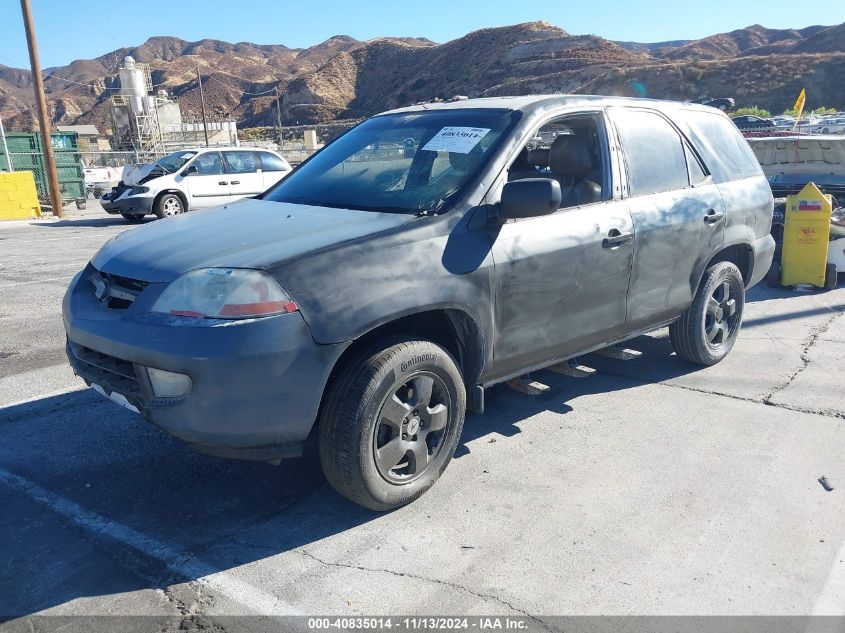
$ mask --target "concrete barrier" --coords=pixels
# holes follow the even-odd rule
[[[29,171],[21,171],[17,172],[8,172],[0,173],[0,221],[5,220],[26,219],[34,217],[40,217],[40,207],[38,201],[33,174]]]

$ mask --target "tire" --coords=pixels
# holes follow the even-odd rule
[[[838,273],[836,265],[829,262],[826,266],[825,282],[824,286],[825,290],[835,290],[837,286],[838,278],[837,280]]]
[[[184,213],[186,209],[184,203],[178,195],[170,193],[168,193],[161,196],[156,203],[154,212],[157,218],[161,219]]]
[[[319,449],[321,466],[328,481],[338,493],[358,504],[373,510],[383,511],[398,508],[418,498],[435,483],[450,461],[461,435],[466,405],[466,394],[461,374],[453,358],[443,348],[429,341],[394,339],[359,354],[338,374],[328,390],[319,421]]]
[[[145,216],[138,214],[131,214],[125,213],[127,214],[121,214],[124,219],[131,223],[135,224],[143,222]]]
[[[671,343],[677,355],[691,362],[707,366],[714,365],[723,359],[732,349],[740,329],[744,306],[745,292],[742,276],[737,267],[729,262],[720,262],[708,268],[703,277],[690,307],[669,328]]]
[[[781,275],[781,267],[779,263],[773,262],[768,272],[766,277],[766,281],[768,286],[774,288],[782,288]]]

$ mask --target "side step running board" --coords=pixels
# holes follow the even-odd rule
[[[530,374],[526,374],[522,376],[508,380],[506,384],[511,388],[518,392],[526,395],[535,396],[546,393],[550,390],[549,386],[531,379]]]
[[[642,356],[642,352],[628,348],[624,348],[620,345],[615,345],[595,351],[594,353],[603,356],[619,360],[630,360],[638,358]]]
[[[571,359],[568,361],[547,367],[547,369],[553,372],[575,378],[584,378],[592,376],[596,373],[595,369],[579,364],[577,359]]]

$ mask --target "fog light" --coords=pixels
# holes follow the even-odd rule
[[[166,371],[154,368],[147,368],[149,377],[155,396],[159,398],[176,398],[181,397],[187,394],[191,386],[191,380],[189,376],[183,374]]]

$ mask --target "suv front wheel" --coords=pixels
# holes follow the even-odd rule
[[[334,380],[324,404],[319,427],[319,448],[321,465],[329,482],[340,494],[365,507],[381,511],[397,508],[418,498],[435,483],[450,462],[460,437],[464,420],[466,397],[462,376],[451,355],[439,346],[429,341],[397,339],[390,343],[372,348],[349,363]]]
[[[708,268],[701,281],[691,306],[669,328],[670,339],[676,354],[691,362],[703,365],[714,365],[723,359],[731,350],[736,340],[741,325],[745,296],[744,282],[740,270],[731,262],[720,262]]]

